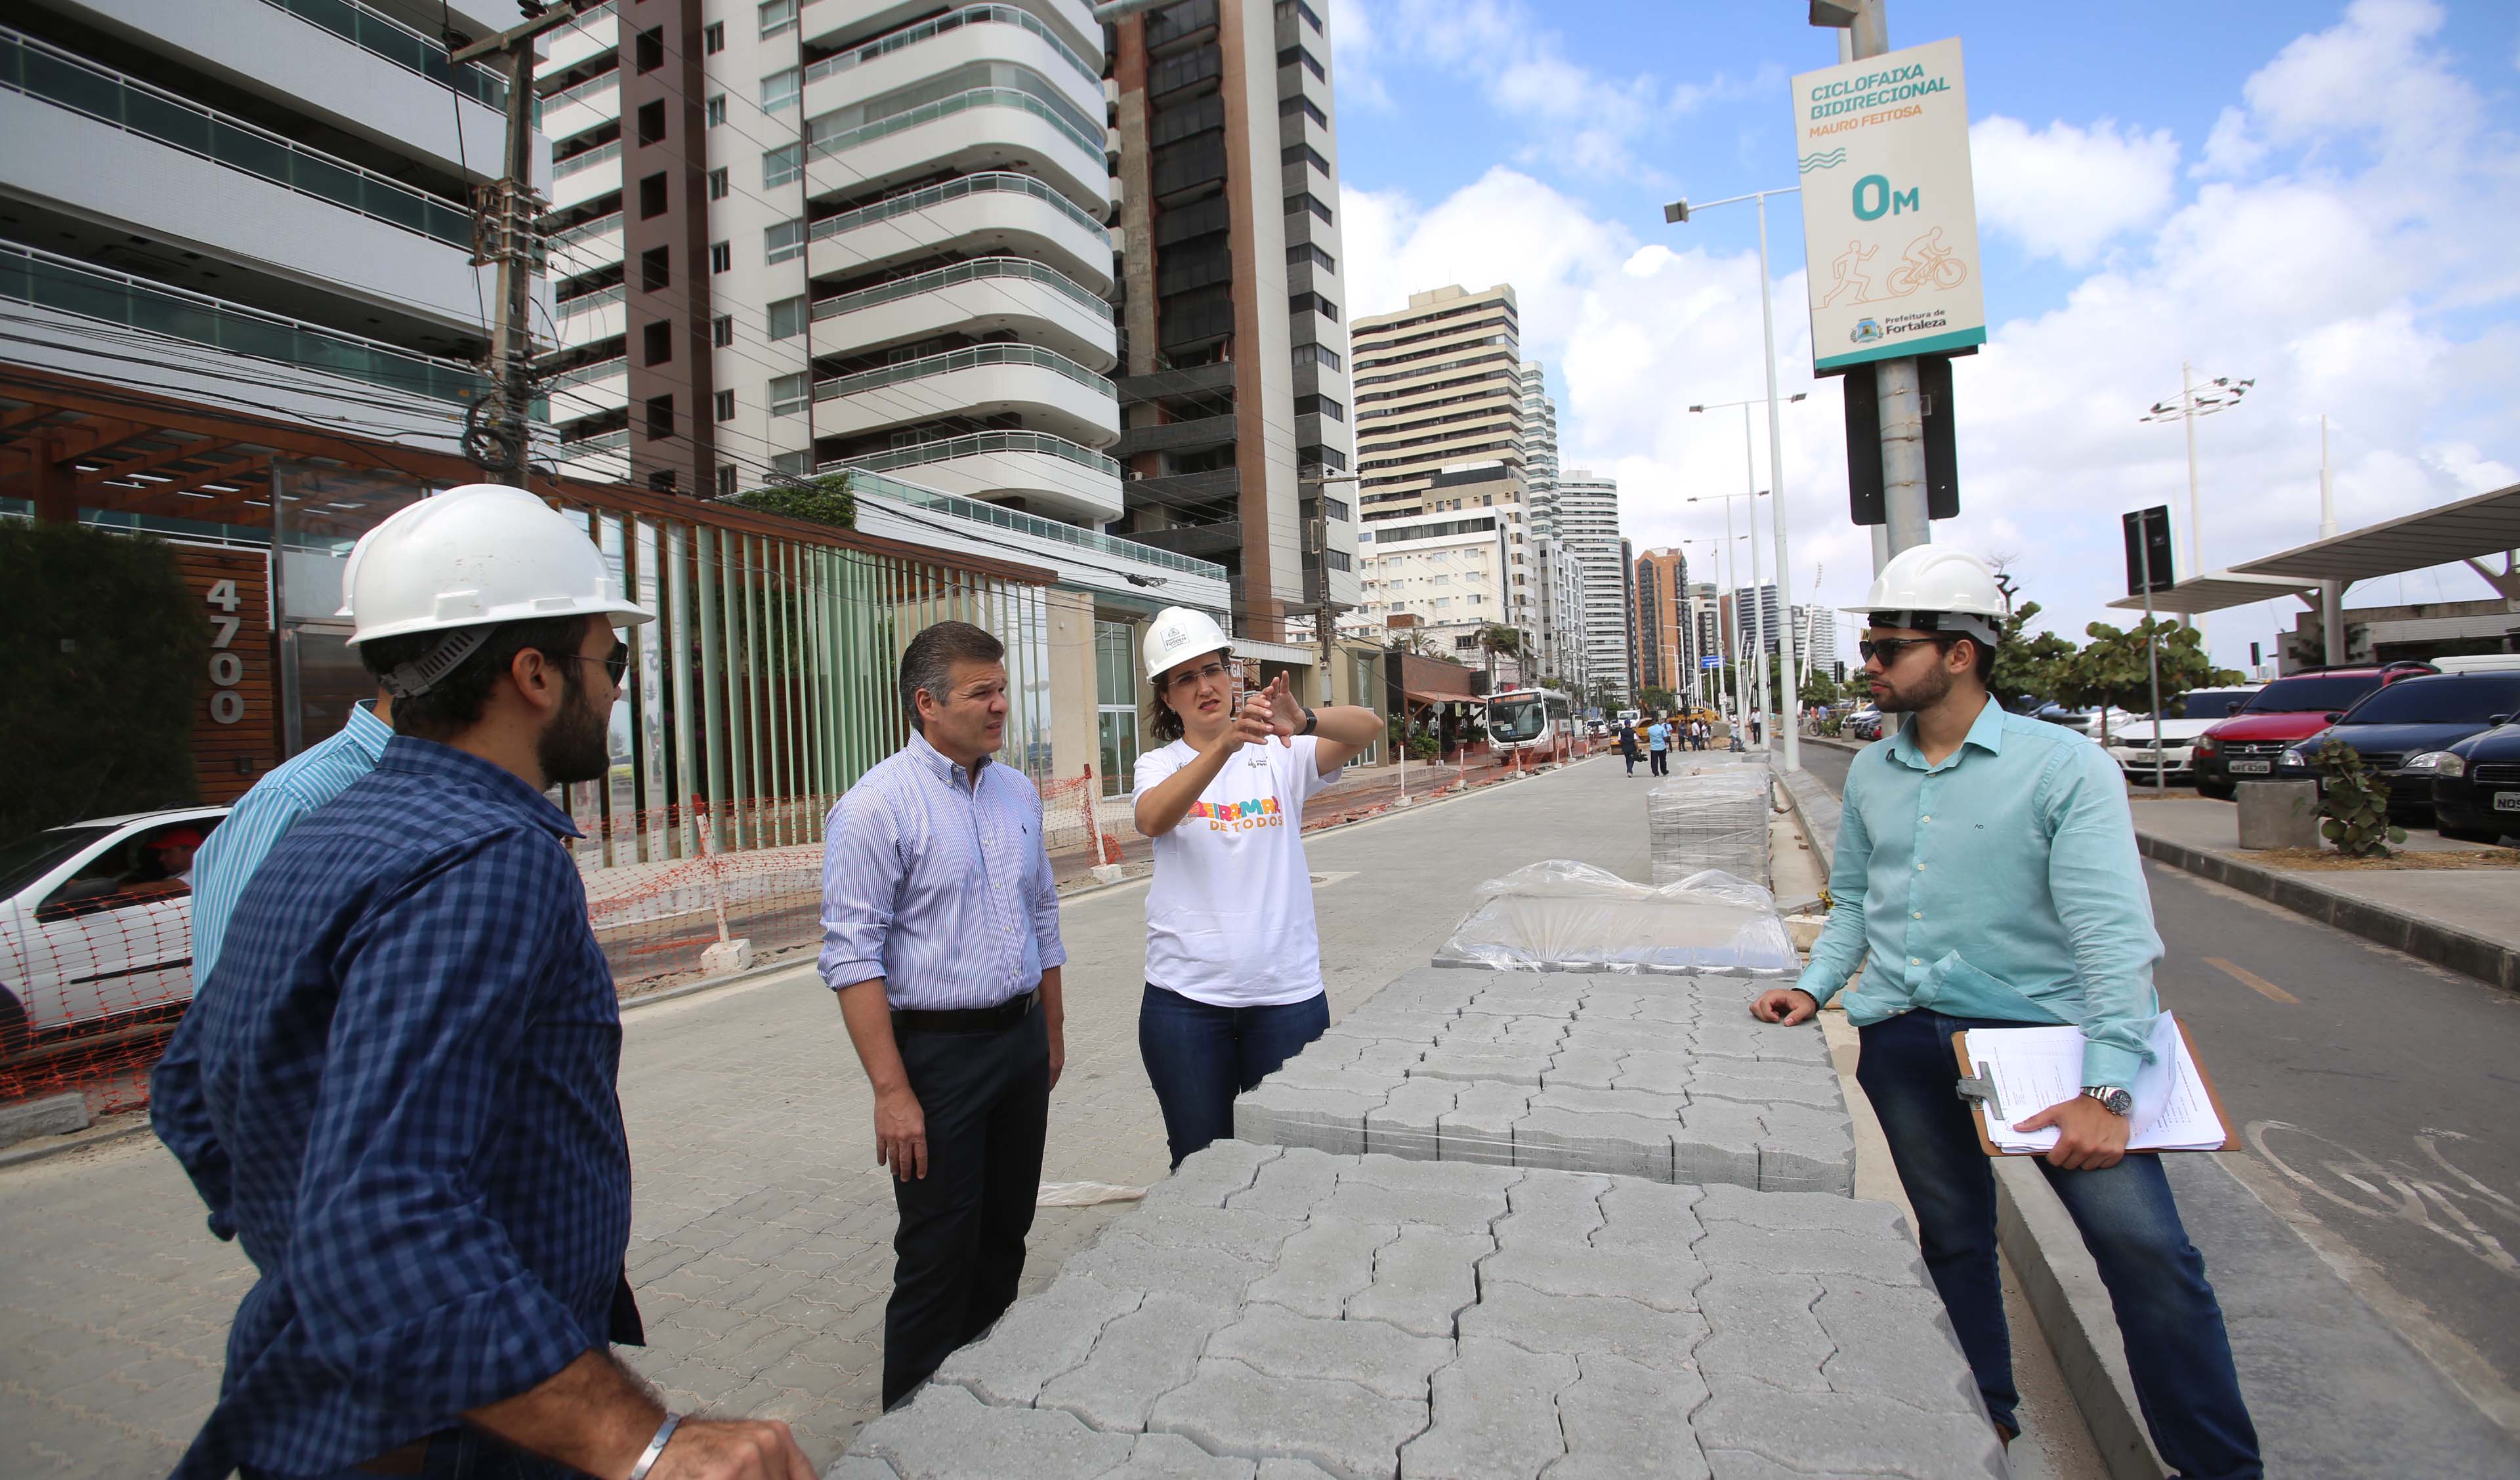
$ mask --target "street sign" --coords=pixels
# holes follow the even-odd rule
[[[1719,655],[1711,654],[1701,655],[1700,663],[1701,669],[1713,669],[1721,667],[1723,660]]]
[[[2129,596],[2164,593],[2174,588],[2169,510],[2167,506],[2155,506],[2149,509],[2131,512],[2122,516]]]
[[[1955,37],[1797,75],[1793,80],[1815,365],[1817,371],[1872,361],[1944,352],[1986,342],[1985,319],[1960,44]]]
[[[1872,364],[1855,364],[1834,372],[1840,376],[1848,467],[1851,521],[1859,525],[1879,525],[1887,522],[1882,477],[1877,384]],[[1958,517],[1959,510],[1950,354],[1931,354],[1916,359],[1922,414],[1922,431],[1929,517],[1938,520]]]

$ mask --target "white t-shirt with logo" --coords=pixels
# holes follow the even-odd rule
[[[1147,981],[1207,1005],[1225,1007],[1276,1006],[1303,1001],[1324,991],[1311,880],[1300,839],[1304,804],[1340,775],[1320,776],[1317,737],[1295,737],[1290,743],[1248,743],[1225,765],[1175,828],[1153,840],[1153,875],[1148,901]],[[1192,763],[1197,752],[1184,740],[1141,755],[1135,769],[1135,791],[1141,796]]]

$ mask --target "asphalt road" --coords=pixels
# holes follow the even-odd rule
[[[2276,1193],[2270,1201],[2320,1240],[2332,1234],[2386,1283],[2374,1301],[2414,1343],[2448,1364],[2463,1359],[2428,1323],[2464,1344],[2505,1388],[2520,1387],[2520,999],[2174,869],[2145,866],[2166,957],[2155,977],[2162,1001],[2186,1022],[2230,1115],[2244,1129],[2243,1179]],[[1804,746],[1804,766],[1833,788],[1841,787],[1851,753],[1828,746]]]

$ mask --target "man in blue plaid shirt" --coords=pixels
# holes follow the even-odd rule
[[[647,622],[582,531],[523,491],[478,485],[428,500],[361,564],[352,598],[361,658],[393,697],[396,732],[373,770],[283,836],[244,889],[221,956],[153,1078],[153,1122],[207,1202],[212,1233],[238,1239],[261,1276],[235,1316],[219,1400],[178,1476],[364,1476],[812,1479],[785,1424],[690,1421],[669,1413],[609,1352],[642,1333],[625,1276],[632,1177],[616,1091],[620,1034],[617,1001],[565,840],[578,832],[543,790],[607,774],[609,715],[628,654],[612,625]]]

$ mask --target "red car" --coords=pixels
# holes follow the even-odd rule
[[[2439,671],[2426,662],[2401,662],[2306,668],[2276,680],[2252,695],[2244,708],[2199,737],[2192,757],[2194,785],[2200,794],[2223,800],[2233,799],[2237,781],[2272,778],[2280,755],[2290,746],[2318,733],[2371,691],[2403,679]]]

